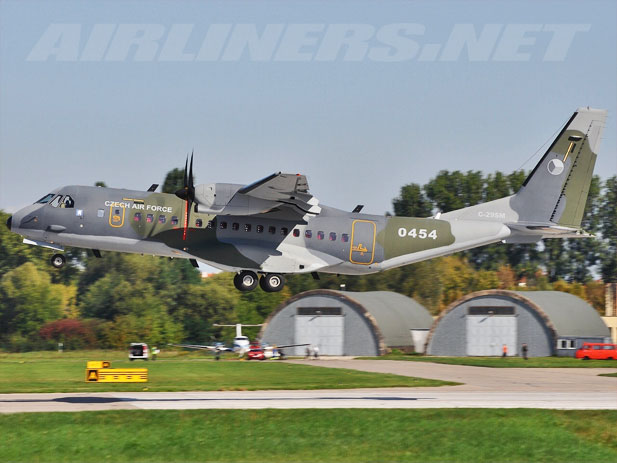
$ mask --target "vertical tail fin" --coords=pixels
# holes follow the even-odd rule
[[[522,187],[512,198],[511,207],[519,213],[519,222],[542,223],[553,223],[562,226],[579,228],[582,219],[602,133],[607,115],[607,110],[592,109],[588,108],[578,108],[525,181]]]

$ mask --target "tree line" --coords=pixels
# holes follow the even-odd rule
[[[205,278],[185,260],[106,252],[100,259],[83,250],[66,249],[68,263],[60,272],[49,266],[49,250],[23,244],[20,237],[0,226],[0,348],[15,351],[55,348],[60,341],[66,349],[89,348],[125,348],[130,342],[143,341],[160,346],[172,342],[208,343],[232,339],[233,328],[216,328],[213,324],[260,323],[284,300],[304,290],[323,288],[359,291],[381,290],[394,291],[413,297],[435,314],[464,294],[481,289],[554,290],[567,291],[582,297],[600,310],[604,303],[604,282],[617,281],[617,177],[612,177],[603,182],[594,176],[590,190],[582,228],[597,235],[596,239],[545,240],[538,244],[496,244],[371,275],[351,276],[322,274],[318,281],[307,275],[290,275],[282,293],[268,293],[258,290],[248,293],[237,292],[233,286],[233,274],[223,273]],[[424,185],[411,183],[400,188],[399,196],[392,201],[394,215],[425,217],[499,198],[516,192],[525,178],[525,172],[483,174],[479,172],[443,171]],[[166,176],[163,192],[173,192],[182,185],[183,170],[174,169]],[[254,339],[259,328],[246,328],[246,334]],[[6,221],[8,214],[0,211],[0,220]]]

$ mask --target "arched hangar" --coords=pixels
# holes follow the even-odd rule
[[[351,292],[319,289],[303,292],[289,299],[282,304],[269,316],[261,330],[261,338],[264,342],[277,345],[306,343],[319,348],[320,355],[354,355],[375,356],[384,354],[392,347],[408,350],[423,349],[427,335],[433,321],[428,311],[414,300],[401,294],[383,291],[367,292]],[[306,347],[287,348],[286,355],[304,355]]]
[[[426,352],[430,355],[445,356],[502,356],[503,345],[507,345],[507,356],[521,355],[522,344],[528,344],[528,356],[574,356],[575,351],[585,342],[604,342],[610,335],[608,329],[595,309],[579,297],[559,291],[523,291],[487,290],[472,293],[457,300],[444,310],[435,322],[428,336]]]

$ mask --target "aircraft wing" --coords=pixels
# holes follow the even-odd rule
[[[306,176],[298,174],[284,174],[279,172],[270,175],[249,185],[242,187],[237,193],[250,195],[254,197],[269,200],[288,200],[299,194],[308,194],[308,184]]]
[[[588,233],[583,230],[578,228],[562,226],[551,223],[541,223],[521,222],[523,223],[505,224],[514,231],[524,234],[539,236],[546,238],[594,238],[595,235]]]
[[[306,176],[298,174],[289,174],[278,172],[245,186],[238,188],[226,203],[217,205],[214,201],[210,204],[205,201],[201,201],[199,194],[196,200],[200,203],[199,210],[205,212],[211,212],[220,215],[252,215],[268,213],[278,214],[285,218],[291,215],[303,217],[307,214],[318,215],[321,211],[318,200],[310,193]],[[216,202],[220,200],[217,194]]]
[[[311,344],[306,343],[304,344],[299,344],[281,345],[275,345],[277,349],[280,349],[292,347],[308,346]]]
[[[177,344],[169,344],[167,345],[178,347],[186,348],[191,349],[206,350],[217,351],[215,350],[222,351],[232,351],[232,349],[224,346],[219,346],[199,345]]]

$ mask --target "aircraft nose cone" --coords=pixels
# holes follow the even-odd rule
[[[11,230],[12,220],[12,216],[9,216],[9,217],[6,222],[7,228],[8,226],[9,231]]]

